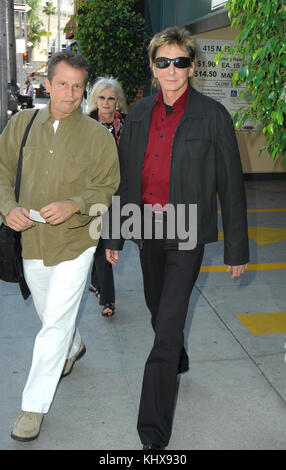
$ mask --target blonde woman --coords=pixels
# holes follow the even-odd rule
[[[111,132],[118,146],[123,124],[127,113],[127,106],[123,90],[118,80],[112,77],[100,77],[96,82],[92,89],[89,102],[88,113],[92,118],[97,120]],[[111,317],[115,312],[115,292],[112,265],[106,261],[104,246],[100,238],[94,257],[94,261],[91,276],[91,282],[89,290],[94,293],[99,300],[102,306],[103,304],[102,315],[106,317]]]
[[[89,103],[88,114],[93,118],[97,120],[107,128],[113,135],[118,146],[119,143],[120,135],[127,112],[127,106],[123,90],[118,80],[112,77],[100,77],[96,82],[92,89]]]

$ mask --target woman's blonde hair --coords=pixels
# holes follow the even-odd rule
[[[182,48],[185,48],[192,62],[194,62],[195,58],[196,49],[195,48],[195,41],[192,37],[189,31],[185,28],[181,28],[174,26],[166,29],[154,35],[150,42],[148,49],[149,61],[151,71],[153,70],[152,68],[155,62],[157,50],[162,46],[169,45],[176,45]],[[152,83],[154,87],[160,88],[159,82],[154,76]]]
[[[95,83],[91,91],[89,101],[88,110],[88,114],[97,109],[98,108],[97,101],[98,97],[103,90],[108,88],[114,90],[117,96],[118,100],[118,104],[117,108],[119,112],[128,113],[128,108],[126,102],[125,96],[122,88],[119,82],[114,77],[110,76],[111,77],[99,77]]]

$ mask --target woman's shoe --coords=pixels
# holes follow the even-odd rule
[[[95,294],[96,298],[100,299],[100,291],[95,287],[91,284],[89,287],[89,291],[93,292]]]
[[[115,312],[115,305],[112,303],[110,303],[105,305],[102,311],[102,316],[109,317],[113,316]]]

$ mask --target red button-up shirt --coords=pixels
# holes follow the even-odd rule
[[[157,94],[153,108],[148,140],[147,147],[145,153],[142,171],[142,204],[159,204],[163,206],[168,203],[169,197],[170,169],[172,145],[175,132],[184,112],[189,91],[189,86],[187,89],[172,106],[173,110],[167,116],[161,89]]]

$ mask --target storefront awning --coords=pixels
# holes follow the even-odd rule
[[[36,68],[28,75],[32,77],[37,76],[46,78],[47,76],[47,63],[49,62],[46,62],[42,64],[36,67]]]

